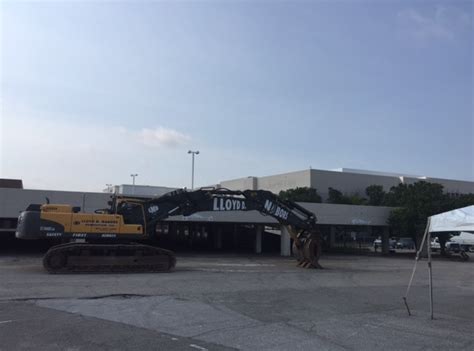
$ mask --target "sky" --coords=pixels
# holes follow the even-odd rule
[[[195,186],[204,186],[239,177],[268,175],[312,168],[318,169],[353,168],[423,175],[442,178],[474,180],[473,4],[469,1],[135,1],[122,2],[101,1],[3,1],[0,6],[0,178],[22,178],[26,188],[100,191],[108,184],[131,183],[130,173],[138,173],[137,184],[191,187],[191,158],[187,150],[199,150],[195,164]]]

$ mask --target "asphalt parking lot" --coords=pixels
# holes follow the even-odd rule
[[[438,260],[433,263],[434,277],[435,321],[429,320],[429,312],[426,263],[421,261],[409,301],[414,316],[408,318],[402,298],[414,261],[406,258],[333,255],[322,258],[323,270],[308,270],[296,268],[293,260],[276,256],[196,255],[178,256],[178,265],[173,273],[151,274],[112,274],[50,275],[42,271],[40,254],[4,254],[0,259],[0,350],[112,350],[119,349],[142,350],[225,350],[230,349],[253,350],[379,350],[383,348],[394,350],[447,349],[474,350],[474,288],[473,261],[465,262]]]

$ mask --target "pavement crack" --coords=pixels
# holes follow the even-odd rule
[[[80,297],[76,299],[85,300],[91,300],[109,298],[120,297],[125,299],[136,298],[141,298],[152,297],[156,295],[136,294],[131,294],[125,293],[123,294],[111,294],[101,295],[89,297]]]
[[[137,298],[145,298],[159,296],[163,296],[161,295],[134,294],[124,293],[117,293],[119,294],[114,294],[98,295],[77,297],[65,296],[40,297],[34,297],[12,298],[4,299],[0,300],[0,302],[7,302],[16,301],[20,302],[29,301],[52,300],[61,300],[65,299],[76,300],[92,300],[110,298],[118,297],[126,299]]]

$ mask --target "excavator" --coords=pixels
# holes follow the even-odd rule
[[[15,236],[20,239],[39,239],[50,238],[61,239],[64,243],[51,247],[43,258],[43,267],[51,273],[121,272],[125,273],[144,272],[167,272],[173,270],[177,261],[174,252],[139,242],[156,236],[156,227],[158,223],[172,216],[188,216],[196,212],[209,211],[258,211],[262,214],[271,216],[286,227],[293,241],[293,250],[298,266],[306,268],[322,268],[318,262],[321,254],[320,235],[316,226],[316,215],[292,201],[285,200],[268,191],[260,190],[233,191],[228,189],[202,188],[194,191],[179,189],[157,197],[147,199],[114,195],[108,203],[109,208],[96,210],[92,213],[83,213],[79,207],[61,204],[30,204],[26,210],[20,213]]]

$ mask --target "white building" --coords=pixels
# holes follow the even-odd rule
[[[280,191],[298,187],[307,187],[316,188],[323,198],[327,197],[329,186],[344,193],[365,195],[365,189],[371,185],[380,185],[388,192],[392,186],[400,184],[410,184],[422,180],[442,184],[448,193],[474,193],[474,182],[357,170],[352,169],[326,170],[309,169],[300,171],[262,177],[249,177],[223,181],[216,186],[233,190],[268,190],[276,193]],[[81,207],[83,211],[91,212],[95,209],[107,207],[112,194],[149,197],[159,196],[176,189],[171,187],[139,185],[117,185],[109,187],[101,193],[93,193],[22,189],[21,181],[13,182],[5,180],[0,186],[0,237],[15,232],[17,215],[31,203],[45,203],[46,197],[53,203],[63,203]],[[243,213],[227,212],[202,212],[186,217],[179,216],[168,219],[167,231],[187,242],[204,238],[217,249],[225,248],[225,242],[230,240],[229,247],[238,247],[244,242],[255,241],[254,250],[259,253],[262,249],[262,235],[264,227],[278,225],[273,218],[252,211]],[[331,247],[335,244],[337,237],[344,238],[357,232],[366,236],[382,236],[385,251],[388,251],[388,241],[389,233],[387,220],[392,208],[386,207],[301,203],[306,208],[316,214],[322,232],[326,234]],[[290,255],[290,238],[282,234],[279,239],[281,254]]]
[[[103,190],[104,192],[114,194],[127,196],[150,197],[156,197],[161,196],[167,193],[177,189],[178,188],[159,186],[139,185],[135,185],[124,184],[120,185],[116,185],[110,186]]]
[[[233,190],[242,190],[246,189],[257,190],[268,190],[278,194],[281,190],[286,190],[299,187],[308,187],[317,189],[323,200],[327,198],[328,194],[328,188],[331,187],[340,191],[345,194],[356,194],[365,195],[366,188],[371,185],[382,185],[385,191],[389,191],[391,187],[401,184],[411,184],[422,180],[443,185],[445,192],[461,194],[474,193],[474,182],[470,181],[443,179],[424,176],[417,176],[352,169],[343,168],[335,170],[324,170],[310,169],[282,174],[260,177],[253,176],[231,180],[222,181],[219,186]]]

